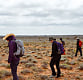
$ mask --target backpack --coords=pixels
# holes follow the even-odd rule
[[[82,41],[79,41],[79,47],[82,47]]]
[[[16,42],[17,46],[17,50],[18,51],[14,52],[14,56],[17,56],[22,57],[24,54],[24,50],[25,52],[23,42],[20,40],[13,40]]]
[[[58,54],[62,54],[60,55],[64,54],[64,48],[62,44],[58,42],[57,41],[58,53]]]

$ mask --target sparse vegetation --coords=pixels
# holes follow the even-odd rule
[[[18,66],[18,72],[19,80],[55,80],[55,78],[49,78],[50,74],[51,75],[50,62],[51,48],[51,44],[48,39],[50,38],[46,37],[44,38],[40,37],[38,38],[36,37],[35,39],[35,36],[32,40],[32,38],[23,38],[25,39],[20,38],[24,41],[25,51],[25,56],[24,56],[20,58],[20,62]],[[66,55],[62,55],[60,65],[62,73],[61,74],[61,78],[58,78],[58,80],[75,80],[80,79],[78,80],[83,80],[83,57],[79,57],[80,53],[79,55],[79,52],[77,57],[74,57],[76,50],[76,39],[75,41],[76,36],[72,38],[67,36],[65,39],[64,37],[64,39],[66,43],[65,47]],[[10,66],[7,61],[8,57],[8,50],[7,43],[4,41],[0,40],[0,71],[1,69],[0,74],[0,80],[12,80],[12,78],[10,70]],[[56,39],[59,40],[59,39],[60,38]],[[75,77],[76,76],[78,77]]]

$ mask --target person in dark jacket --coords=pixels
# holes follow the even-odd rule
[[[8,63],[10,63],[10,66],[13,77],[13,80],[19,80],[17,74],[17,67],[19,63],[20,58],[16,56],[14,56],[14,53],[17,49],[17,45],[14,40],[16,40],[16,39],[14,34],[7,34],[3,39],[3,40],[7,40],[8,41],[9,51]]]
[[[51,41],[52,45],[52,52],[51,56],[50,67],[52,71],[52,75],[50,77],[58,77],[56,78],[60,77],[61,72],[60,69],[59,65],[61,57],[61,54],[58,54],[58,49],[57,42],[52,38],[50,38],[49,41]],[[57,76],[56,75],[55,68],[54,70],[54,65],[56,65],[57,72]]]
[[[82,45],[82,41],[78,38],[77,39],[77,47],[75,56],[77,56],[78,51],[80,51],[80,56],[82,56],[82,48],[81,50]]]

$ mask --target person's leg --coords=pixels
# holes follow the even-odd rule
[[[79,49],[77,47],[75,56],[77,56],[78,51]]]
[[[15,63],[11,63],[10,65],[12,74],[13,76],[13,80],[18,80],[17,71],[17,69],[18,63],[13,64]]]
[[[60,63],[60,58],[59,58],[56,63],[57,73],[57,77],[60,77],[61,72],[60,69],[59,65]]]
[[[50,67],[52,71],[52,75],[55,76],[56,74],[54,67],[55,62],[56,61],[52,58],[50,62]]]
[[[80,54],[81,57],[82,55],[82,50],[83,49],[79,48]]]

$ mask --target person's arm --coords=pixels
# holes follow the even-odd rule
[[[13,58],[13,50],[14,44],[15,43],[11,42],[9,44],[9,54],[8,63],[12,63],[11,62]]]
[[[53,58],[54,54],[55,56],[58,51],[57,44],[53,42],[52,47],[52,51],[51,58],[52,56]]]

